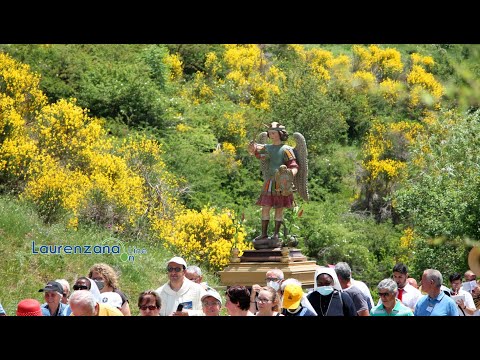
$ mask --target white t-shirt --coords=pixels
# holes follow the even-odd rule
[[[458,292],[458,295],[463,295],[465,299],[464,301],[464,305],[469,308],[475,308],[475,306],[472,295],[467,291],[466,291],[461,288]],[[458,312],[459,316],[471,316],[473,315],[468,314],[464,309],[463,311],[459,308]],[[473,316],[475,316],[475,312],[474,314]]]

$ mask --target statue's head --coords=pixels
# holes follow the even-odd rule
[[[268,127],[268,131],[278,131],[280,134],[280,140],[285,141],[287,140],[289,135],[284,126],[277,122],[273,122],[269,124],[271,125],[265,125]]]

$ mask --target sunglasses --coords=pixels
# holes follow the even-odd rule
[[[389,295],[391,294],[388,292],[383,293],[379,292],[378,291],[378,295],[381,297],[385,297]]]
[[[183,268],[181,267],[167,267],[167,271],[169,272],[173,272],[174,271],[178,273],[179,272],[183,270]]]
[[[157,309],[158,307],[154,305],[143,305],[138,307],[140,308],[138,309],[143,310],[147,310],[147,309],[152,311]]]
[[[73,288],[75,290],[88,290],[88,287],[85,285],[74,285]]]

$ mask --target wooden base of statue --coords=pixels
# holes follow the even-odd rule
[[[282,262],[282,255],[283,257],[287,256],[288,258],[286,262],[295,261],[306,261],[307,259],[301,252],[301,250],[294,248],[289,248],[285,247],[283,248],[266,249],[254,250],[245,250],[240,258],[240,262]],[[285,254],[286,250],[288,252]]]
[[[286,247],[281,248],[254,250],[245,250],[242,256],[238,257],[238,249],[232,250],[232,257],[229,264],[224,270],[219,272],[221,284],[225,286],[242,285],[249,287],[254,284],[265,285],[265,275],[268,270],[276,268],[283,270],[285,278],[294,278],[302,282],[302,285],[305,289],[314,287],[314,276],[315,272],[318,267],[314,261],[310,261],[303,255],[299,249]]]

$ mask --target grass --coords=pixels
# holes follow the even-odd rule
[[[87,275],[90,267],[94,264],[101,262],[106,263],[116,269],[119,275],[119,287],[129,298],[132,315],[139,315],[137,304],[138,295],[143,291],[149,289],[156,289],[167,281],[166,262],[175,255],[158,243],[134,241],[123,242],[107,230],[90,227],[82,228],[77,231],[69,230],[61,223],[48,226],[43,223],[29,206],[10,196],[0,196],[0,255],[2,260],[0,264],[0,301],[8,315],[14,315],[19,301],[25,298],[34,298],[44,303],[43,293],[38,292],[48,281],[63,278],[69,282],[71,287],[78,277]],[[117,253],[66,254],[62,249],[59,254],[41,254],[43,247],[55,245],[78,245],[85,250],[85,245],[95,246],[104,246]],[[218,276],[201,267],[204,275],[203,280],[208,282],[210,286],[218,288],[223,297]],[[129,257],[126,261],[120,256],[125,251]],[[120,249],[120,253],[113,248]]]

